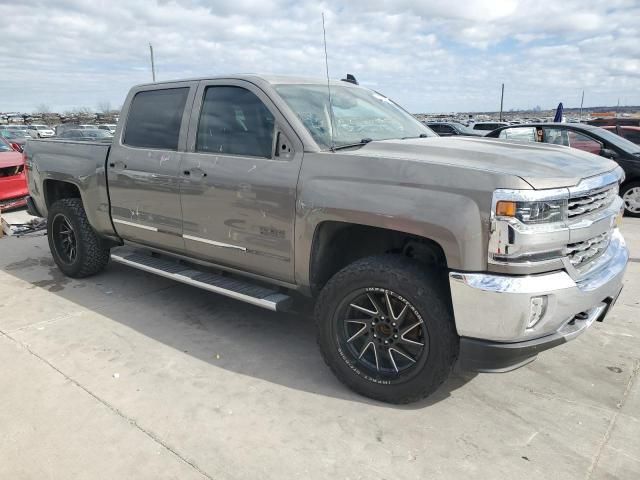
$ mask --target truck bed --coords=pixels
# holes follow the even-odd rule
[[[105,171],[107,159],[111,148],[111,142],[96,142],[55,139],[34,139],[28,141],[25,147],[29,189],[32,198],[39,214],[46,217],[47,213],[47,196],[51,194],[48,185],[53,186],[57,182],[67,182],[76,186],[81,197],[91,224],[101,234],[110,236],[114,234],[109,214],[110,210]]]

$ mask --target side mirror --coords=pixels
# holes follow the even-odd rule
[[[606,148],[602,148],[600,155],[607,158],[611,159],[615,159],[619,156],[617,152],[611,149]]]

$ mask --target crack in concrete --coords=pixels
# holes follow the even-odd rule
[[[68,381],[85,392],[111,411],[124,420],[181,461],[188,465],[208,480],[213,480],[213,477],[208,474],[196,464],[183,456],[169,445],[165,443],[151,431],[147,430],[138,424],[135,419],[129,417],[117,408],[101,398],[85,387],[77,381],[70,377],[50,362],[29,348],[29,346],[19,341],[1,329],[0,334],[23,348],[36,358],[47,365],[62,376]]]
[[[617,410],[613,413],[606,431],[599,445],[597,450],[593,456],[592,461],[585,475],[585,480],[590,480],[592,477],[598,465],[603,451],[610,439],[614,427],[621,411],[625,404],[632,387],[640,371],[640,360],[635,360],[633,368]]]

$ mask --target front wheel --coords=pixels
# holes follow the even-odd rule
[[[330,280],[320,294],[315,312],[319,344],[325,361],[340,380],[355,391],[365,396],[390,403],[408,403],[428,396],[436,390],[449,375],[458,353],[458,340],[450,307],[448,292],[438,286],[437,276],[429,273],[421,266],[407,258],[394,255],[384,255],[360,260],[346,267]]]
[[[48,211],[47,228],[48,241],[53,258],[58,267],[65,275],[75,278],[83,278],[97,273],[103,270],[109,261],[110,255],[109,248],[104,247],[103,243],[91,226],[88,220],[80,198],[65,198],[54,203]]]
[[[624,185],[621,189],[620,196],[622,197],[624,204],[624,214],[633,217],[640,217],[640,181],[635,181]]]

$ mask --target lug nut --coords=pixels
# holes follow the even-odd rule
[[[394,335],[394,338],[398,338],[398,335]]]
[[[395,328],[396,324],[395,321],[394,323],[393,321],[392,326],[394,326]]]
[[[384,343],[384,344],[388,344],[389,342],[385,340]]]
[[[374,338],[377,338],[377,336],[374,332],[374,336],[373,334]]]

